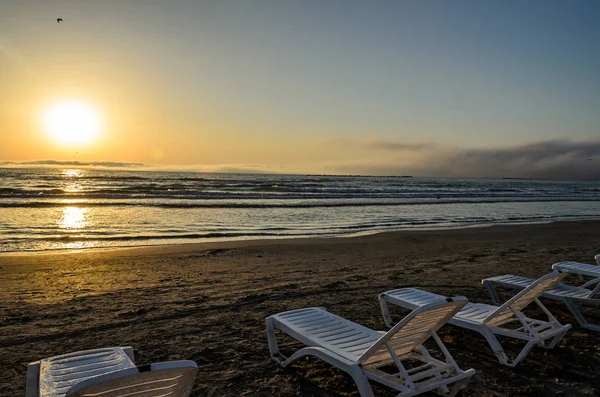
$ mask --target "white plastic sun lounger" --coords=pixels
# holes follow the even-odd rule
[[[82,397],[86,396],[119,397],[131,396],[140,397],[157,397],[162,396],[185,397],[189,395],[193,386],[198,365],[192,360],[166,362],[135,367],[132,347],[115,347],[83,351],[47,358],[28,365],[26,397]]]
[[[454,396],[476,372],[472,368],[464,372],[459,368],[435,332],[451,317],[468,302],[463,296],[441,300],[428,304],[413,311],[388,332],[378,332],[337,316],[321,308],[308,308],[289,311],[271,316],[266,319],[268,342],[271,357],[279,364],[284,367],[299,358],[306,356],[315,356],[343,370],[352,376],[362,397],[374,397],[369,383],[370,379],[399,391],[398,396],[413,396],[436,389],[446,396]],[[308,346],[296,352],[288,358],[280,353],[275,334],[275,328]],[[445,362],[432,357],[422,344],[432,337],[445,357]],[[407,366],[407,359],[415,360],[420,365],[411,368]],[[382,367],[395,368],[391,373],[382,371]]]
[[[570,324],[562,325],[558,321],[538,299],[544,292],[558,283],[564,278],[565,274],[554,272],[540,278],[499,307],[485,304],[469,303],[449,320],[450,324],[476,331],[483,335],[492,348],[500,363],[513,367],[517,365],[529,352],[536,344],[546,348],[554,348],[572,326]],[[433,301],[446,298],[443,296],[413,288],[404,288],[385,292],[379,298],[383,316],[387,325],[392,326],[392,321],[387,304],[392,304],[408,309],[413,309]],[[514,338],[526,341],[526,345],[514,360],[510,360],[495,335]],[[532,302],[536,303],[548,317],[548,321],[533,319],[524,315],[522,310]],[[552,340],[546,345],[546,340]]]
[[[568,285],[560,283],[549,289],[542,295],[542,297],[563,302],[571,312],[580,325],[584,328],[596,331],[600,331],[600,325],[589,323],[576,305],[600,307],[600,283],[597,283],[596,287],[592,289]],[[481,280],[490,293],[492,299],[495,304],[502,304],[497,293],[496,287],[515,289],[523,289],[535,281],[534,279],[512,275],[508,274],[489,278]],[[589,265],[596,268],[598,267],[594,265]]]

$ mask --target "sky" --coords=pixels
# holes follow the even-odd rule
[[[600,50],[600,2],[592,0],[446,1],[319,1],[255,0],[251,1],[147,0],[60,1],[0,0],[0,160],[12,165],[40,161],[116,164],[143,163],[154,167],[187,170],[386,175],[573,178],[600,179]],[[67,100],[85,103],[97,113],[102,127],[96,139],[76,146],[60,144],[47,133],[42,114],[54,103]]]

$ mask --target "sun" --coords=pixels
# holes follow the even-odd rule
[[[45,111],[43,118],[43,124],[46,131],[56,143],[67,145],[80,145],[90,143],[96,137],[100,130],[100,122],[97,114],[94,109],[84,103],[73,101],[66,101],[53,104]]]

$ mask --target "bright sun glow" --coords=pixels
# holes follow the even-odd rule
[[[61,229],[76,230],[82,229],[86,227],[89,223],[86,216],[87,210],[86,208],[70,207],[64,207],[62,217],[57,221],[58,225]]]
[[[60,102],[53,105],[46,110],[44,114],[43,123],[47,133],[51,136],[54,141],[60,144],[71,145],[77,145],[86,144],[92,141],[100,131],[100,124],[99,119],[96,113],[91,107],[79,102]]]

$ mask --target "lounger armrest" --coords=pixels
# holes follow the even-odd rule
[[[26,392],[26,397],[39,397],[39,379],[41,362],[38,361],[28,364],[27,369]]]
[[[505,274],[503,275],[495,276],[486,278],[481,280],[481,284],[484,285],[487,283],[501,283],[505,281],[507,277],[515,277],[514,275],[510,274]],[[532,282],[535,281],[532,278]]]

